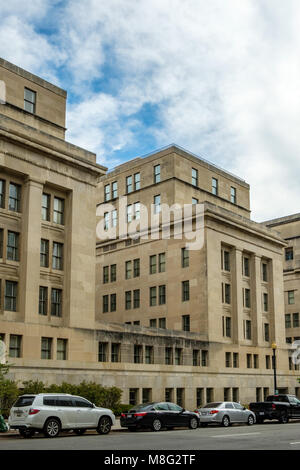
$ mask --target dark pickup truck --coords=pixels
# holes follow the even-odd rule
[[[287,423],[291,419],[300,419],[300,400],[293,395],[283,394],[277,395],[271,395],[267,397],[265,402],[258,402],[250,403],[249,408],[256,416],[256,422],[261,424],[265,420],[272,420],[276,419],[281,423]]]

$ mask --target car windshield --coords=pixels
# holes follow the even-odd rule
[[[206,404],[203,408],[218,408],[221,404],[220,402],[216,402],[214,403],[210,403]]]
[[[18,399],[14,405],[14,407],[20,407],[31,406],[34,400],[35,396],[22,396],[18,398]]]

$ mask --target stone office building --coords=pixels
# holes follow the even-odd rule
[[[0,82],[5,83],[6,99],[0,106],[0,230],[1,242],[0,265],[1,283],[0,334],[6,345],[11,368],[10,376],[17,380],[39,379],[49,383],[67,381],[78,383],[84,379],[122,388],[124,403],[157,400],[176,401],[190,409],[206,401],[229,399],[245,402],[261,398],[273,390],[272,343],[277,343],[278,388],[297,393],[297,372],[289,369],[289,353],[285,338],[282,256],[286,243],[276,231],[250,219],[249,186],[242,180],[175,146],[123,164],[106,174],[106,169],[96,163],[96,155],[65,141],[65,91],[1,59],[0,64]],[[171,213],[169,239],[162,236],[164,225],[161,208],[174,205],[194,205],[190,216],[191,230],[196,230],[197,208],[201,204],[201,228],[198,232],[201,242],[198,249],[189,249],[185,239],[177,237],[178,219]],[[152,206],[157,217],[156,236],[147,238],[145,230],[138,239],[119,234],[122,220],[139,224],[142,209]],[[114,239],[96,238],[96,224],[103,219],[95,217],[103,211],[105,232],[112,227],[118,231]]]

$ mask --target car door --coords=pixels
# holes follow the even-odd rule
[[[154,406],[156,417],[159,418],[164,425],[170,425],[170,411],[167,403],[163,402],[159,402],[161,403],[158,403]]]
[[[76,427],[76,410],[71,396],[67,397],[68,396],[61,397],[63,396],[59,396],[57,397],[56,398],[56,411],[53,410],[53,415],[56,414],[60,419],[62,424],[62,428],[65,429],[71,429],[75,427]]]
[[[233,403],[229,402],[225,402],[224,406],[225,410],[224,409],[224,414],[228,415],[231,423],[240,422],[242,418],[238,410],[234,407]]]
[[[180,406],[176,404],[172,403],[168,403],[168,405],[170,412],[170,421],[173,427],[174,426],[187,426],[189,423],[189,417],[188,415],[184,413],[184,409]]]
[[[247,422],[248,418],[248,414],[244,408],[241,404],[237,403],[234,402],[233,405],[235,409],[236,417],[237,421],[235,422]]]
[[[95,427],[97,424],[98,413],[95,412],[95,409],[92,403],[85,399],[80,397],[72,397],[75,405],[76,417],[76,427]]]
[[[299,418],[300,416],[300,400],[295,397],[289,397],[290,407],[290,416],[293,418]]]

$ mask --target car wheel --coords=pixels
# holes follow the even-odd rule
[[[226,414],[223,418],[222,422],[222,426],[227,427],[231,426],[230,425],[230,420],[228,416]]]
[[[253,425],[254,423],[254,417],[251,415],[249,415],[247,423],[249,425]]]
[[[190,419],[189,424],[189,428],[192,429],[197,429],[198,427],[198,422],[197,418],[194,418],[194,417]]]
[[[61,425],[59,420],[55,418],[49,418],[46,422],[44,426],[44,430],[43,430],[45,437],[53,438],[58,436],[59,433],[61,428]]]
[[[19,433],[22,437],[27,438],[31,438],[35,433],[35,431],[34,430],[26,429],[19,429]]]
[[[111,419],[107,416],[102,416],[104,417],[101,417],[98,424],[97,431],[100,434],[104,434],[104,435],[109,433],[111,429],[112,423]]]
[[[83,435],[86,431],[86,429],[75,429],[73,430],[75,434],[79,435]]]
[[[289,419],[287,413],[283,413],[280,418],[279,421],[279,423],[284,424],[288,423]]]
[[[161,421],[157,418],[156,417],[153,421],[152,426],[152,430],[157,432],[161,430],[162,429],[162,425]]]

